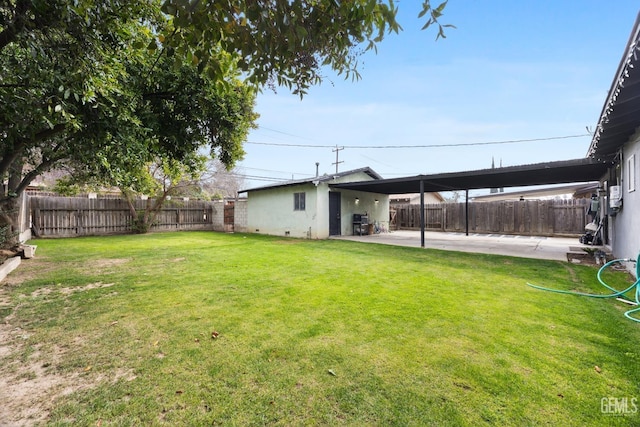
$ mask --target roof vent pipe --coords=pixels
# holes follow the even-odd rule
[[[317,162],[315,163],[316,167],[316,178],[319,177],[319,162]]]

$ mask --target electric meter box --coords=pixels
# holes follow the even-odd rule
[[[611,186],[610,188],[610,192],[609,203],[611,208],[620,208],[622,204],[622,190],[621,186]]]

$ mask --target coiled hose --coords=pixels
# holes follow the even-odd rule
[[[598,270],[597,277],[598,281],[609,290],[614,292],[610,294],[591,294],[579,292],[562,290],[547,288],[527,283],[528,286],[538,289],[551,292],[597,298],[611,298],[620,297],[635,288],[635,302],[638,307],[624,313],[625,317],[633,321],[640,323],[640,319],[631,316],[631,314],[640,311],[640,253],[637,260],[629,259],[617,259],[610,261],[605,264]],[[636,265],[636,281],[631,286],[626,289],[619,291],[605,283],[601,276],[605,269],[616,263],[622,263],[624,262],[634,262]]]

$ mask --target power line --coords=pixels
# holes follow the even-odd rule
[[[556,140],[585,137],[590,137],[590,134],[580,134],[576,135],[572,135],[541,138],[524,139],[497,141],[478,142],[451,144],[403,145],[355,146],[357,145],[343,145],[339,147],[339,151],[345,148],[356,149],[396,149],[419,148],[434,148],[472,146],[494,145]],[[246,141],[245,143],[256,145],[283,147],[312,148],[319,148],[323,149],[330,148],[338,155],[337,145],[319,145],[303,144],[281,143],[271,143],[251,141]],[[260,181],[281,182],[285,182],[291,180],[286,178],[281,178],[251,175],[239,173],[234,173],[235,176],[252,180]],[[246,169],[265,172],[282,173],[290,173],[282,171],[244,167]],[[406,175],[406,173],[392,173],[389,175]],[[302,174],[298,173],[296,175],[312,176],[309,174]],[[271,130],[277,132],[279,131]]]
[[[275,173],[288,174],[303,175],[312,176],[312,174],[306,173],[300,173],[296,172],[284,171],[265,169],[257,168],[242,166],[238,166],[238,169],[245,170],[252,170],[264,172],[270,172]]]
[[[272,132],[277,133],[302,139],[306,140],[313,141],[313,139],[293,134],[277,130],[262,126],[263,125],[258,125],[258,130],[263,129],[261,130],[266,130]]]
[[[261,176],[249,175],[238,173],[229,173],[229,176],[240,178],[244,178],[252,180],[260,181],[279,182],[285,182],[289,181],[289,179]]]
[[[592,136],[588,134],[579,134],[577,135],[572,135],[541,138],[523,139],[498,141],[478,142],[465,143],[445,144],[408,145],[372,145],[368,146],[348,145],[342,145],[341,148],[358,149],[396,149],[419,148],[445,148],[452,147],[475,146],[491,145],[508,144],[557,140],[564,139],[576,138]],[[303,144],[281,143],[273,143],[250,141],[246,141],[247,144],[270,146],[309,148],[330,148],[334,149],[336,145],[319,145]]]

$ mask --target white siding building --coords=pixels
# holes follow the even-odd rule
[[[247,193],[247,232],[314,239],[325,239],[332,235],[354,235],[353,214],[366,215],[370,224],[376,223],[388,229],[389,213],[389,195],[348,190],[332,190],[331,184],[377,180],[382,178],[369,167],[335,174],[318,176],[313,178],[256,188],[242,191]]]
[[[609,214],[608,227],[609,241],[613,253],[619,258],[636,258],[640,252],[640,220],[638,216],[640,209],[640,190],[638,181],[640,156],[640,132],[638,132],[622,147],[621,156],[618,163],[619,167],[613,168],[611,173],[603,183],[603,187],[608,189],[608,203],[607,210]],[[619,201],[614,200],[615,192],[610,191],[613,186],[618,186],[620,199]],[[616,205],[620,207],[611,207]]]

